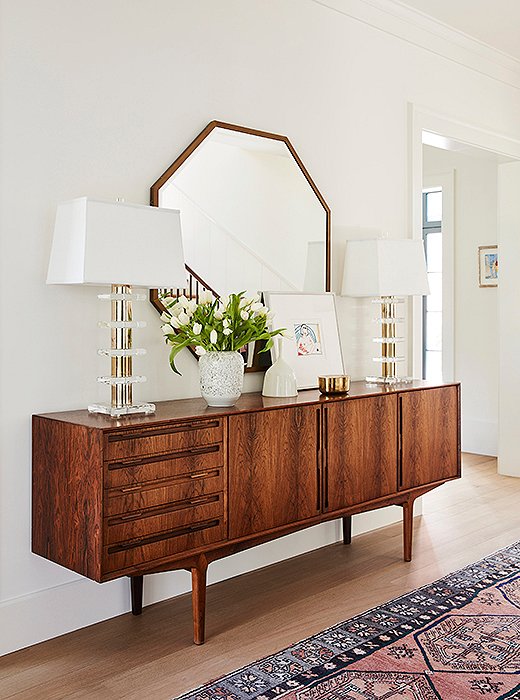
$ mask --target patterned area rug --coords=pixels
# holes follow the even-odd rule
[[[328,629],[269,657],[263,659],[186,694],[176,700],[271,700],[278,697],[287,700],[428,700],[520,700],[520,546],[519,542],[459,571]]]

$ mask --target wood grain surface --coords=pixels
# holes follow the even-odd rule
[[[201,447],[222,441],[222,418],[209,421],[196,421],[189,423],[175,423],[162,427],[145,427],[132,430],[122,430],[108,434],[105,438],[106,443],[105,454],[105,459],[112,460],[134,458],[140,455],[167,453],[178,450],[189,452],[192,448],[192,454],[198,454]]]
[[[406,489],[441,480],[460,476],[460,407],[459,386],[448,386],[442,388],[430,389],[419,392],[403,393],[399,395],[401,422],[401,463],[400,488]]]
[[[110,516],[128,513],[133,511],[151,508],[167,504],[174,506],[183,507],[194,505],[202,498],[219,492],[223,493],[226,486],[222,468],[204,471],[205,477],[196,479],[192,478],[184,479],[180,476],[175,479],[149,483],[139,484],[134,487],[123,487],[109,490],[105,497],[105,515]]]
[[[32,551],[74,571],[97,581],[101,580],[102,527],[103,505],[102,454],[102,436],[100,432],[85,427],[59,423],[34,417],[33,422],[32,538]]]
[[[397,491],[397,395],[389,395],[333,404],[325,407],[326,451],[326,477],[325,510],[334,511],[359,503],[376,499]]]
[[[106,488],[122,487],[153,482],[163,481],[169,479],[180,479],[201,478],[205,475],[221,468],[224,462],[224,452],[222,442],[211,445],[206,445],[197,450],[184,450],[166,455],[154,455],[106,463],[105,476],[105,484]]]
[[[151,535],[176,530],[185,526],[201,522],[224,517],[223,506],[223,493],[217,493],[182,501],[178,501],[140,510],[123,513],[106,518],[105,537],[105,544],[110,544],[136,540],[136,539],[147,538]]]
[[[351,382],[349,393],[345,395],[322,395],[317,389],[301,390],[296,397],[280,398],[264,397],[258,393],[244,393],[233,407],[219,408],[210,408],[202,398],[185,399],[157,402],[155,414],[126,416],[116,419],[100,414],[90,413],[86,410],[78,410],[44,414],[47,419],[100,429],[107,434],[129,428],[158,427],[166,427],[172,421],[186,421],[217,418],[223,416],[287,407],[297,405],[318,404],[322,405],[367,396],[377,396],[400,393],[403,389],[398,385],[392,386],[370,385],[363,381]],[[419,380],[415,380],[406,385],[406,392],[441,386],[445,384]]]
[[[240,416],[230,416],[229,424],[229,537],[233,538],[266,531],[278,526],[312,517],[319,512],[318,503],[319,466],[318,461],[318,407],[297,407],[292,409],[273,410]]]
[[[171,559],[191,551],[207,547],[226,538],[227,530],[224,517],[216,517],[209,520],[176,526],[158,533],[143,534],[136,538],[127,540],[121,543],[104,547],[103,570],[108,573],[124,569],[126,573],[135,572],[143,572],[152,569],[156,560]],[[171,562],[169,568],[176,568],[175,562]]]

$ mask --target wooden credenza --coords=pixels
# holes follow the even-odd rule
[[[302,391],[296,399],[275,399],[245,393],[234,408],[209,409],[201,398],[158,403],[155,415],[113,419],[84,410],[33,416],[33,552],[98,582],[130,576],[133,614],[142,612],[143,575],[178,569],[191,569],[195,644],[204,642],[206,572],[209,562],[300,529],[342,517],[344,542],[351,542],[351,515],[393,504],[403,506],[404,560],[411,560],[413,504],[416,497],[460,475],[460,385],[432,385],[420,381],[396,387],[376,387],[354,381],[348,395],[326,397],[313,390]]]

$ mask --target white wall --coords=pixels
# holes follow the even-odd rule
[[[454,376],[461,384],[462,422],[462,445],[464,450],[480,454],[496,455],[498,428],[498,319],[497,288],[479,288],[477,251],[479,245],[497,244],[497,162],[489,157],[472,155],[423,146],[423,172],[430,186],[434,183],[435,176],[455,170],[454,273],[455,282],[454,347]]]
[[[509,80],[497,80],[388,33],[309,0],[156,0],[152,3],[117,0],[92,0],[86,5],[65,0],[4,0],[1,5],[2,116],[1,131],[1,321],[0,590],[0,649],[4,652],[130,609],[126,579],[98,586],[30,553],[30,414],[81,407],[100,397],[94,378],[106,366],[94,351],[106,342],[95,324],[102,312],[91,288],[46,287],[44,283],[57,202],[82,195],[147,203],[150,185],[212,118],[288,135],[332,209],[333,290],[341,278],[344,240],[361,232],[387,230],[393,237],[409,233],[407,190],[407,102],[427,105],[459,120],[520,138],[520,96]],[[155,400],[197,395],[197,367],[188,352],[178,359],[183,378],[171,374],[153,307],[144,304],[140,314],[150,325],[140,338],[150,353],[137,365],[148,377],[140,396]],[[338,539],[338,526],[329,523],[210,566],[211,579],[222,578]],[[369,333],[366,309],[360,301],[338,300],[346,365],[357,378],[372,370],[362,333]],[[189,583],[184,572],[151,577],[146,586],[147,602],[184,591]],[[355,528],[377,525],[400,514],[397,509],[356,518]],[[248,377],[248,390],[260,387],[260,377]],[[350,4],[334,0],[339,9]]]
[[[518,446],[518,398],[520,394],[520,374],[518,370],[518,351],[520,335],[520,315],[518,311],[520,269],[520,204],[519,200],[520,182],[520,162],[499,165],[498,189],[499,209],[499,266],[499,325],[500,331],[499,354],[500,367],[499,374],[499,447],[498,472],[505,475],[520,477],[520,458]]]

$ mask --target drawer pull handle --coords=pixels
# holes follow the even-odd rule
[[[207,429],[220,427],[220,420],[214,420],[212,421],[198,421],[189,423],[181,424],[174,428],[168,427],[152,429],[144,431],[120,432],[116,432],[108,435],[108,442],[113,443],[128,440],[134,440],[177,433],[197,429]]]
[[[189,499],[189,504],[192,505],[197,505],[215,501],[216,500],[218,500],[218,496],[217,498],[213,495],[209,495],[207,496],[203,496],[196,498]]]
[[[112,546],[108,548],[108,554],[113,554],[169,539],[190,534],[215,527],[220,524],[220,520],[216,519],[215,520],[207,521],[195,524],[147,537],[140,537],[125,543]]]
[[[111,496],[114,495],[133,493],[140,491],[146,491],[167,488],[175,485],[179,482],[203,478],[215,478],[220,476],[220,469],[216,468],[203,472],[199,472],[191,474],[187,473],[176,474],[158,479],[154,479],[150,481],[144,481],[140,483],[132,485],[116,487],[111,489]]]
[[[141,517],[143,513],[141,512],[143,511],[135,511],[130,514],[124,515],[119,516],[119,520],[122,521],[127,521],[137,519]]]
[[[221,494],[211,494],[180,500],[150,508],[137,510],[132,512],[111,517],[108,521],[109,527],[117,525],[122,523],[140,519],[169,515],[187,507],[219,502],[221,499]]]
[[[198,447],[189,448],[176,452],[158,454],[147,457],[126,459],[113,462],[108,465],[109,470],[121,469],[142,466],[147,464],[184,458],[196,454],[207,454],[217,452],[221,449],[221,444],[215,444]]]
[[[197,447],[189,448],[186,452],[186,453],[193,454],[204,454],[209,452],[213,452],[218,450],[218,446],[199,446],[201,447]]]

